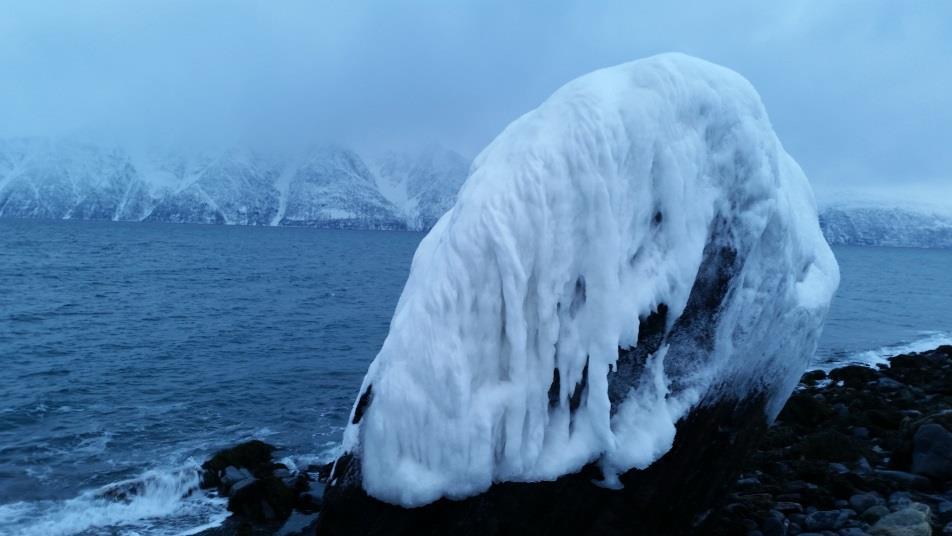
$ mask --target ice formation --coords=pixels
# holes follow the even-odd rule
[[[820,232],[812,190],[800,168],[780,145],[757,93],[745,79],[729,70],[685,55],[662,55],[593,72],[563,86],[542,105],[509,125],[477,158],[455,204],[421,243],[383,346],[366,375],[344,439],[344,448],[359,460],[364,490],[378,499],[408,507],[422,505],[442,497],[459,498],[485,491],[493,482],[550,480],[598,460],[610,485],[621,471],[649,466],[671,447],[677,421],[701,403],[766,396],[766,419],[772,419],[808,364],[839,277],[836,261]]]

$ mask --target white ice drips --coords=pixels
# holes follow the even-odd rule
[[[675,423],[701,400],[765,391],[770,397],[769,414],[786,398],[810,358],[839,274],[835,261],[819,230],[812,193],[804,175],[776,139],[756,92],[737,73],[682,55],[663,55],[591,73],[564,86],[537,109],[516,120],[479,155],[455,205],[420,244],[383,347],[367,373],[361,392],[372,390],[358,423],[346,428],[344,448],[359,455],[365,489],[376,498],[407,506],[421,505],[443,496],[462,497],[484,491],[495,481],[551,480],[600,458],[610,483],[614,473],[649,465],[671,447]],[[664,303],[669,309],[668,329],[682,315],[705,262],[722,262],[734,274],[707,342],[688,337],[651,355],[644,374],[613,414],[607,386],[619,349],[637,342],[639,321]],[[712,244],[736,255],[736,264],[720,258]]]

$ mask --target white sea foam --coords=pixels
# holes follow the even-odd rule
[[[227,516],[224,499],[208,495],[199,489],[199,468],[197,463],[191,462],[187,466],[166,470],[150,470],[135,478],[118,482],[85,492],[74,498],[63,501],[45,501],[17,502],[0,506],[0,534],[17,534],[23,536],[66,536],[80,533],[97,534],[144,534],[157,535],[190,534],[221,524]]]
[[[874,367],[878,365],[888,365],[888,358],[898,355],[923,352],[931,350],[943,345],[952,345],[952,333],[933,331],[920,332],[921,337],[912,341],[854,353],[847,356],[825,360],[812,367],[813,370],[829,370],[851,364],[860,364]]]

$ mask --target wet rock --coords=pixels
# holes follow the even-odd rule
[[[316,511],[320,509],[323,504],[323,498],[326,486],[325,483],[319,482],[309,482],[306,490],[300,496],[303,505],[303,509],[310,511]]]
[[[256,482],[255,477],[249,477],[239,481],[230,487],[229,494],[234,495],[240,493],[244,489]]]
[[[812,370],[814,371],[809,371],[802,376],[801,381],[804,385],[810,386],[814,386],[818,382],[827,379],[827,375],[825,371],[821,370]]]
[[[227,489],[231,488],[236,483],[249,479],[253,479],[253,476],[251,472],[244,468],[240,469],[233,466],[228,466],[222,473],[220,477],[220,485]]]
[[[873,493],[864,493],[851,496],[849,500],[849,505],[854,511],[862,513],[874,506],[884,504],[885,500],[877,494]]]
[[[891,378],[887,377],[883,377],[877,380],[878,387],[885,390],[896,391],[903,389],[905,385]]]
[[[891,513],[889,509],[883,505],[876,505],[870,507],[860,514],[860,519],[864,522],[870,524],[874,524],[882,518]]]
[[[274,477],[270,477],[263,479],[253,479],[240,482],[233,487],[230,494],[228,505],[228,510],[247,520],[254,522],[267,522],[286,519],[290,514],[297,500],[297,495],[279,479]]]
[[[819,401],[811,394],[804,392],[795,392],[790,398],[779,415],[779,419],[786,423],[793,424],[805,427],[814,427],[824,422],[829,419],[834,415],[832,409],[826,404]]]
[[[272,453],[276,448],[258,440],[252,440],[218,452],[202,465],[203,475],[201,484],[202,488],[213,488],[222,486],[222,476],[228,467],[233,467],[237,469],[245,469],[255,476],[263,476],[270,472],[272,461]]]
[[[940,516],[948,515],[952,515],[952,501],[944,500],[938,503],[936,510]]]
[[[908,489],[923,490],[927,490],[931,488],[931,484],[929,480],[922,476],[902,471],[892,470],[875,470],[874,473],[877,477],[891,481],[898,485]]]
[[[934,422],[920,426],[914,436],[911,469],[913,473],[940,480],[952,479],[952,433],[942,426]]]
[[[313,531],[312,525],[317,522],[318,514],[305,514],[295,511],[289,516],[287,520],[279,529],[274,536],[299,536]]]
[[[924,505],[915,503],[905,508],[881,518],[871,529],[870,533],[874,536],[931,536],[932,530],[929,521],[929,509]]]
[[[788,532],[788,522],[785,516],[780,512],[775,510],[771,510],[761,524],[761,531],[764,536],[786,536]]]
[[[797,448],[801,455],[809,459],[826,460],[836,462],[853,462],[864,454],[864,449],[856,440],[835,429],[824,429],[816,433],[810,435],[800,442]]]
[[[844,386],[857,388],[865,385],[866,383],[878,380],[881,376],[878,372],[869,367],[860,365],[849,365],[831,371],[828,375],[831,380],[835,382],[842,381]]]
[[[306,473],[314,475],[318,481],[325,482],[329,479],[333,466],[333,462],[323,464],[316,464],[308,465],[305,470]]]
[[[844,527],[850,516],[850,512],[846,510],[833,510],[831,511],[818,511],[808,514],[805,519],[804,525],[806,529],[815,531],[830,530],[837,530]]]
[[[794,513],[803,513],[803,508],[801,504],[794,502],[790,502],[782,501],[776,503],[774,507],[777,511],[782,512],[787,514]]]

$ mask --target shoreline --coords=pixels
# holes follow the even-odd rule
[[[947,345],[928,351],[891,356],[888,367],[853,364],[826,371],[808,370],[777,419],[744,462],[741,471],[712,509],[700,513],[692,534],[767,536],[808,535],[858,536],[952,534],[952,346]],[[222,496],[228,495],[231,515],[222,526],[200,532],[204,536],[239,534],[314,534],[329,466],[312,466],[294,475],[270,459],[270,450],[257,444],[257,454],[248,459],[235,458],[235,451],[252,443],[220,452],[206,463],[205,487],[217,487]],[[223,486],[221,476],[242,462],[245,466],[236,468]]]

